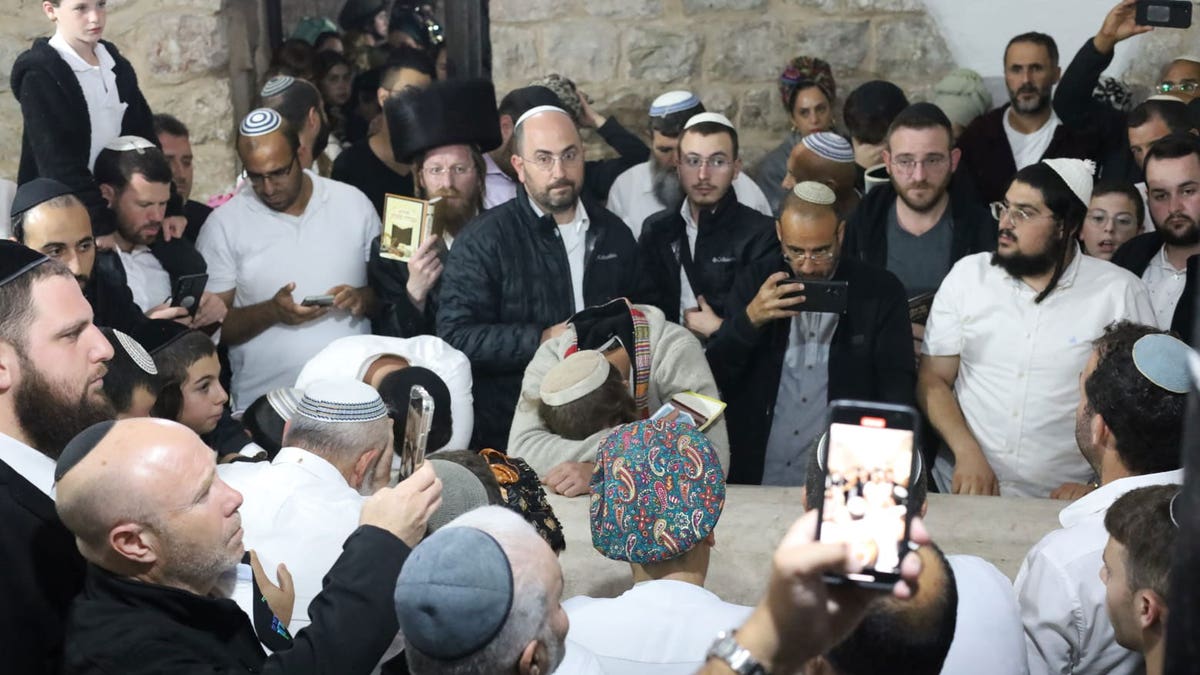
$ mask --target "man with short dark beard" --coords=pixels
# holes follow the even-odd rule
[[[1098,151],[1095,140],[1063,124],[1052,107],[1052,91],[1061,74],[1056,43],[1049,35],[1032,32],[1013,37],[1006,48],[1004,56],[1005,83],[1011,102],[978,118],[965,130],[957,145],[962,151],[960,171],[969,177],[985,203],[1002,199],[1014,173],[1045,158],[1062,158],[1097,159]]]
[[[0,241],[0,514],[4,535],[0,540],[0,560],[4,561],[0,582],[0,596],[6,599],[0,614],[0,630],[5,646],[0,652],[0,671],[8,673],[57,673],[61,657],[66,616],[70,601],[83,586],[84,566],[72,536],[55,515],[53,484],[55,461],[75,433],[114,414],[101,388],[106,362],[114,353],[108,341],[92,323],[92,311],[68,267],[13,241]]]
[[[1011,182],[1005,201],[992,205],[1000,226],[997,252],[968,255],[955,264],[937,292],[927,324],[917,382],[917,401],[945,442],[931,472],[943,492],[991,495],[1046,497],[1066,483],[1087,483],[1093,479],[1092,469],[1076,450],[1073,415],[1079,401],[1078,377],[1090,354],[1089,344],[1112,322],[1124,319],[1145,323],[1154,316],[1144,285],[1130,273],[1080,253],[1076,238],[1085,218],[1093,186],[1091,162],[1052,158],[1020,170]]]
[[[1164,329],[1170,328],[1189,342],[1193,326],[1192,317],[1197,281],[1200,274],[1200,200],[1200,142],[1192,134],[1175,134],[1160,140],[1150,147],[1146,155],[1145,167],[1148,197],[1147,204],[1156,228],[1155,232],[1139,235],[1122,246],[1113,257],[1112,262],[1140,276],[1147,286],[1158,326]]]
[[[433,236],[422,243],[407,263],[381,257],[378,244],[373,246],[368,269],[369,281],[381,304],[380,314],[373,321],[375,333],[404,338],[434,333],[437,298],[445,258],[464,226],[484,208],[486,165],[482,153],[501,145],[493,84],[485,80],[455,80],[434,83],[427,89],[387,100],[383,108],[396,159],[412,165],[417,197],[437,201],[434,207]]]

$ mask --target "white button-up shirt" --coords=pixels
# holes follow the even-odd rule
[[[1182,470],[1116,479],[1085,496],[1061,511],[1059,519],[1064,528],[1050,533],[1031,549],[1023,562],[1015,582],[1025,634],[1030,670],[1033,675],[1044,675],[1066,673],[1124,675],[1144,672],[1142,656],[1118,645],[1106,609],[1106,589],[1099,576],[1108,535],[1103,522],[1106,511],[1119,497],[1132,490],[1153,485],[1182,484]]]
[[[448,388],[451,400],[452,435],[445,449],[463,449],[468,448],[473,429],[473,403],[471,366],[467,357],[440,338],[425,335],[405,338],[364,335],[341,338],[332,342],[306,363],[295,383],[296,388],[304,389],[317,380],[345,377],[362,380],[374,362],[384,355],[395,355],[406,359],[411,366],[427,368],[441,378]],[[429,448],[431,452],[442,448]]]
[[[1152,325],[1154,316],[1144,284],[1132,274],[1110,263],[1079,253],[1078,249],[1055,289],[1041,304],[1034,304],[1035,290],[990,262],[991,252],[966,256],[956,263],[937,291],[928,321],[922,352],[934,356],[960,356],[960,364],[954,390],[966,421],[997,478],[1003,495],[1044,497],[1065,482],[1087,482],[1093,474],[1074,441],[1075,412],[1079,399],[1079,375],[1092,352],[1092,342],[1113,322],[1125,319]],[[940,485],[948,488],[953,472],[953,458],[947,449],[936,460],[933,472]]]
[[[240,510],[246,550],[255,550],[268,576],[275,580],[277,565],[284,562],[293,578],[296,594],[293,616],[289,628],[294,633],[310,623],[307,607],[322,588],[322,580],[341,554],[344,542],[357,527],[364,498],[348,484],[336,467],[323,458],[299,448],[285,446],[270,463],[241,462],[218,465],[220,478],[243,494],[244,501]]]
[[[586,306],[583,289],[587,250],[586,237],[590,224],[588,215],[581,201],[577,200],[573,220],[567,223],[558,225],[558,233],[566,251],[572,282],[573,293],[576,312],[583,310]],[[545,215],[544,211],[530,198],[528,202],[539,219]]]
[[[56,463],[44,454],[5,434],[0,432],[0,461],[7,465],[52,500],[54,496],[54,474]]]
[[[979,557],[967,555],[948,555],[947,559],[954,574],[958,597],[955,633],[941,672],[946,675],[1025,675],[1029,673],[1019,610],[1013,588],[1008,578],[989,562]]]
[[[634,236],[635,240],[639,238],[644,222],[648,217],[668,208],[654,193],[650,163],[653,159],[631,167],[618,176],[610,190],[607,205],[608,210],[620,217],[630,228]],[[732,185],[739,202],[768,216],[773,216],[769,202],[759,186],[743,172],[739,172]]]
[[[1153,257],[1142,274],[1142,279],[1147,287],[1156,319],[1156,325],[1161,329],[1166,330],[1170,329],[1178,303],[1186,282],[1186,268],[1178,269],[1167,259],[1165,249],[1160,247],[1159,252]]]
[[[117,248],[118,255],[126,274],[127,283],[135,302],[145,313],[171,299],[171,277],[148,247],[137,244],[129,253]]]
[[[694,584],[671,580],[654,580],[640,583],[616,598],[603,599],[578,596],[562,603],[570,620],[568,639],[579,643],[592,652],[608,675],[690,675],[700,669],[717,632],[739,628],[754,608],[726,603],[710,591]]]
[[[71,48],[58,32],[49,39],[49,45],[55,49],[72,70],[83,92],[90,121],[90,135],[91,141],[88,164],[89,171],[93,170],[96,158],[108,143],[121,135],[123,117],[128,104],[120,100],[114,72],[115,61],[102,44],[96,43],[95,52],[99,65],[92,66]]]

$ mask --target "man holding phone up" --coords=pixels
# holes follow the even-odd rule
[[[729,318],[711,338],[706,353],[727,407],[726,414],[731,445],[730,483],[804,485],[810,448],[824,430],[827,401],[835,399],[856,399],[913,405],[915,380],[906,298],[903,286],[892,273],[840,255],[844,225],[834,209],[836,198],[829,186],[814,182],[801,182],[787,196],[776,228],[783,259],[765,260],[748,267],[736,279],[729,296]]]

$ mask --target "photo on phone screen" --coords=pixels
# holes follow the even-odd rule
[[[426,447],[433,416],[434,404],[432,396],[421,385],[415,385],[411,388],[405,428],[405,436],[401,458],[400,479],[408,477],[418,468],[425,459]]]
[[[899,578],[900,561],[907,550],[910,502],[909,489],[913,478],[916,412],[902,406],[845,406],[835,402],[832,409],[824,462],[825,492],[820,515],[819,540],[826,543],[847,543],[852,556],[863,573],[846,575],[849,581],[861,584],[892,584]]]

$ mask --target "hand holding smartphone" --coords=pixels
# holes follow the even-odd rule
[[[333,305],[334,301],[334,295],[314,295],[303,298],[300,304],[306,307],[329,307]]]
[[[424,461],[429,434],[431,427],[434,409],[434,402],[432,397],[422,385],[414,385],[410,391],[409,403],[406,412],[405,432],[399,470],[400,481],[413,474]]]
[[[195,317],[200,305],[201,299],[207,283],[208,275],[202,272],[201,274],[183,275],[177,278],[174,285],[170,302],[170,307],[182,307],[188,311],[189,316]]]
[[[1193,3],[1189,0],[1139,0],[1136,5],[1135,21],[1136,25],[1185,29],[1190,27],[1192,22]]]

